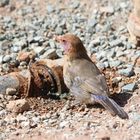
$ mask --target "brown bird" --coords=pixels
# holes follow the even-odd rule
[[[65,61],[63,70],[64,80],[65,83],[70,90],[71,93],[75,96],[76,100],[82,103],[89,104],[99,103],[100,104],[105,108],[110,111],[112,115],[117,115],[121,118],[125,119],[129,117],[128,116],[126,112],[113,100],[109,97],[110,94],[107,85],[104,75],[102,74],[101,73],[97,67],[92,61],[87,54],[87,52],[81,40],[76,36],[72,34],[66,34],[61,36],[57,36],[55,39],[63,46],[65,55]]]

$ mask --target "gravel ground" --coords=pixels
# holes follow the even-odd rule
[[[18,56],[19,52],[33,52],[35,59],[38,60],[44,58],[59,58],[63,56],[63,52],[53,40],[53,35],[60,35],[68,32],[78,35],[84,43],[89,54],[96,63],[100,70],[104,72],[108,82],[113,98],[122,106],[129,116],[129,120],[123,120],[115,116],[111,116],[107,111],[102,108],[97,106],[93,107],[76,106],[72,106],[73,101],[70,97],[64,98],[64,96],[61,100],[45,99],[40,97],[36,99],[30,99],[38,105],[36,107],[32,107],[30,110],[18,115],[14,114],[7,110],[6,106],[8,102],[15,99],[15,96],[5,95],[0,95],[0,140],[36,139],[45,140],[59,140],[78,140],[82,139],[87,140],[93,139],[94,140],[119,140],[139,140],[140,138],[140,67],[140,48],[129,41],[129,36],[126,24],[127,24],[127,19],[132,9],[132,4],[130,0],[95,0],[83,1],[81,2],[77,0],[68,1],[64,0],[22,0],[18,1],[14,0],[0,0],[0,74],[2,75],[11,72],[11,68],[26,69],[29,63],[28,59],[20,60]]]

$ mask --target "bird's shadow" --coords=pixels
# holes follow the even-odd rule
[[[132,94],[128,93],[120,93],[118,94],[113,94],[109,97],[112,99],[120,106],[122,107],[126,106],[124,105],[127,104],[128,100],[131,98]],[[88,104],[87,107],[90,108],[94,107],[97,108],[104,108],[102,105],[98,104]]]
[[[124,105],[127,104],[128,100],[131,98],[132,94],[125,92],[117,94],[115,94],[111,95],[111,97],[116,103],[122,107],[126,106]]]

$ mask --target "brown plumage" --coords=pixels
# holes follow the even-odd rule
[[[112,115],[117,115],[122,118],[124,119],[128,118],[128,116],[126,112],[113,100],[108,97],[110,95],[106,82],[104,75],[100,73],[99,69],[97,67],[91,60],[87,54],[87,52],[82,42],[77,36],[70,34],[66,34],[61,36],[56,37],[56,40],[60,42],[64,49],[65,55],[65,61],[63,71],[64,79],[65,83],[70,90],[73,95],[75,96],[76,100],[80,101],[82,103],[89,104],[93,103],[98,103],[102,105],[108,110],[110,111]]]

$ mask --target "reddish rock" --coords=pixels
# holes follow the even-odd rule
[[[23,113],[25,111],[29,110],[30,106],[26,100],[24,99],[20,99],[18,100],[10,101],[8,105],[7,103],[7,109],[12,112],[15,113],[19,114],[17,113]]]
[[[34,57],[34,53],[32,52],[19,52],[17,59],[20,61],[29,61],[30,59]]]

